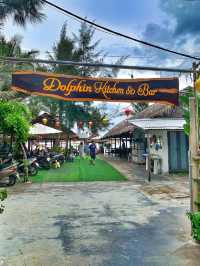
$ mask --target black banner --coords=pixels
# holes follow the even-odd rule
[[[179,82],[177,78],[164,78],[130,79],[95,78],[89,77],[81,77],[50,73],[30,72],[14,72],[12,78],[12,89],[21,92],[51,97],[67,101],[99,101],[130,102],[134,101],[143,102],[158,102],[176,105],[178,104],[178,98]]]

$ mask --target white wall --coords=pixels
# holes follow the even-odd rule
[[[162,160],[162,173],[168,173],[169,171],[168,154],[168,145],[167,130],[151,130],[150,129],[149,134],[153,135],[157,135],[155,136],[158,137],[160,136],[162,139],[162,149],[156,150],[154,144],[152,148],[150,146],[150,154],[155,154],[160,156]]]

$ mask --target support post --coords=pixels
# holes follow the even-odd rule
[[[197,102],[194,96],[189,99],[190,107],[190,135],[189,139],[190,143],[190,157],[191,163],[190,161],[191,167],[191,172],[192,190],[191,197],[192,205],[191,203],[192,210],[193,212],[198,211],[198,205],[194,202],[198,202],[198,192],[199,194],[198,184],[197,180],[199,179],[199,161],[195,158],[197,157],[198,145],[198,125],[196,112],[197,110],[196,106]]]
[[[115,151],[116,149],[116,141],[117,141],[115,136]]]
[[[190,171],[191,179],[191,187],[192,185],[191,194],[191,204],[192,212],[195,212],[199,210],[198,206],[196,203],[198,202],[199,188],[198,179],[199,181],[199,158],[198,153],[199,149],[198,145],[199,145],[199,125],[198,108],[198,100],[195,85],[197,77],[197,70],[198,66],[195,61],[193,64],[193,78],[194,86],[193,84],[194,93],[194,97],[190,97],[189,101],[190,119],[190,133],[189,140],[190,146],[189,150],[190,158],[191,173]]]
[[[148,162],[147,160],[148,170],[148,181],[151,182],[151,163],[150,148],[150,140],[149,133],[148,131],[147,137],[147,141],[148,153],[147,158]]]

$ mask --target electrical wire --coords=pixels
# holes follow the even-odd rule
[[[147,46],[167,52],[181,56],[196,60],[200,60],[200,57],[198,57],[183,53],[172,50],[146,41],[141,40],[125,34],[119,32],[111,29],[107,27],[101,25],[82,17],[59,6],[49,1],[45,0],[40,0],[42,1],[50,6],[54,7],[54,8],[63,12],[66,14],[71,16],[77,19],[93,26],[98,29],[102,30],[115,35],[119,37],[122,37]]]

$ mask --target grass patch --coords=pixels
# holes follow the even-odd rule
[[[95,166],[91,165],[89,160],[87,159],[81,159],[77,158],[73,163],[64,163],[59,169],[41,170],[39,172],[36,176],[32,177],[32,181],[35,182],[72,182],[95,181],[122,181],[127,180],[125,176],[124,176],[118,171],[109,164],[103,160],[99,159],[96,159]]]

